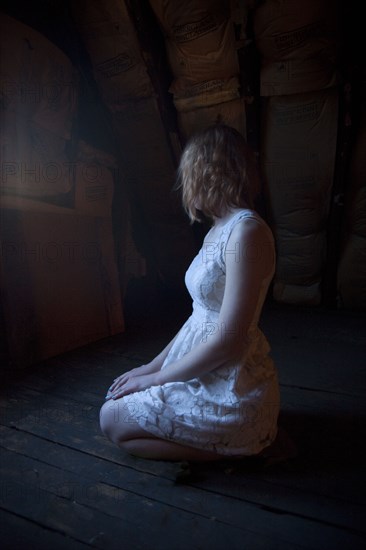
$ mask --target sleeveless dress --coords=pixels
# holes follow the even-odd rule
[[[225,286],[225,255],[237,254],[240,250],[227,250],[227,242],[235,224],[244,218],[253,218],[265,226],[268,236],[269,249],[273,257],[273,270],[263,282],[254,316],[249,329],[249,345],[243,346],[243,354],[240,361],[229,362],[203,375],[184,382],[170,382],[128,395],[121,399],[140,427],[158,437],[188,446],[212,451],[229,456],[244,456],[256,454],[272,443],[276,437],[280,400],[277,372],[270,355],[270,345],[257,325],[268,288],[274,273],[274,244],[272,232],[263,219],[254,210],[242,209],[237,212],[222,226],[219,236],[211,239],[213,228],[207,233],[201,249],[186,272],[185,283],[193,301],[192,313],[180,330],[163,364],[162,369],[183,356],[200,342],[209,341],[209,336],[222,329],[218,322]]]

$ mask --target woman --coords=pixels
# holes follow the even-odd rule
[[[202,461],[259,454],[276,439],[279,407],[279,391],[276,370],[269,355],[269,345],[257,325],[265,297],[275,269],[274,240],[269,227],[253,209],[253,199],[258,189],[258,177],[253,156],[242,136],[233,128],[220,124],[211,127],[190,140],[182,155],[179,172],[183,203],[192,223],[205,217],[211,219],[213,223],[204,240],[202,248],[188,269],[185,281],[193,300],[192,314],[174,338],[159,355],[150,362],[119,376],[110,387],[100,414],[101,430],[117,445],[134,455],[156,459]]]

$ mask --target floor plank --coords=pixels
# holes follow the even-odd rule
[[[366,432],[364,420],[366,413],[364,401],[356,398],[342,397],[316,392],[302,392],[297,389],[286,388],[283,392],[283,400],[281,422],[294,437],[299,449],[299,456],[293,467],[296,471],[282,472],[277,478],[277,483],[290,485],[294,489],[312,490],[314,494],[321,494],[358,503],[364,502],[364,492],[358,480],[363,474],[363,438],[359,435]],[[7,408],[7,416],[11,419],[25,420],[15,425],[26,430],[31,430],[35,420],[37,424],[37,434],[47,437],[53,432],[66,435],[65,443],[71,445],[69,430],[70,421],[74,426],[74,433],[78,430],[78,439],[82,442],[82,432],[91,433],[95,442],[99,441],[100,445],[93,447],[94,452],[106,451],[106,439],[99,433],[98,422],[99,410],[102,402],[99,396],[78,389],[78,385],[74,383],[72,392],[60,390],[60,385],[56,385],[57,391],[42,393],[26,387],[14,390],[16,397],[12,397],[8,388],[8,406],[15,399],[13,409]],[[146,470],[146,461],[141,462]],[[35,380],[34,387],[39,383]],[[333,409],[336,402],[337,410]],[[40,427],[40,420],[44,421]],[[116,450],[112,447],[112,454]]]
[[[244,499],[250,502],[275,509],[280,513],[293,513],[362,531],[362,519],[363,509],[358,509],[354,491],[355,479],[351,484],[349,478],[344,479],[338,476],[334,479],[327,477],[328,486],[320,483],[324,476],[316,468],[303,471],[297,466],[293,472],[293,465],[287,473],[283,467],[278,475],[259,472],[255,475],[249,473],[245,464],[240,468],[237,463],[231,463],[230,476],[222,475],[222,470],[205,464],[203,476],[196,465],[194,472],[204,478],[202,482],[196,482],[195,486],[237,498],[242,494]],[[96,431],[98,408],[92,409],[84,406],[76,401],[40,394],[33,390],[18,388],[16,401],[7,410],[7,423],[17,428],[16,433],[36,434],[40,437],[81,451],[88,454],[109,460],[116,464],[174,480],[179,472],[179,466],[172,463],[139,460],[122,453]],[[345,497],[349,502],[346,513],[344,513]],[[363,498],[362,489],[359,497]],[[340,498],[341,502],[333,501]],[[351,472],[355,477],[357,472]],[[314,495],[318,497],[314,502]]]
[[[330,311],[274,307],[265,310],[263,326],[272,346],[272,353],[279,370],[282,400],[280,422],[297,446],[298,456],[278,464],[252,459],[202,464],[141,460],[123,453],[100,433],[98,418],[105,391],[115,376],[150,359],[169,341],[177,327],[172,321],[167,328],[163,321],[135,323],[130,331],[54,358],[24,372],[2,371],[3,386],[0,397],[0,461],[2,476],[0,511],[2,547],[11,548],[11,531],[18,528],[14,541],[21,546],[23,541],[41,548],[161,548],[208,548],[325,549],[364,548],[366,543],[363,448],[366,413],[364,366],[365,335],[362,315]]]
[[[212,476],[205,492],[200,491],[205,484],[196,483],[194,487],[187,485],[176,485],[170,480],[163,480],[159,477],[116,466],[112,467],[107,461],[89,456],[85,457],[82,453],[66,448],[56,452],[51,442],[38,440],[33,436],[6,428],[0,427],[3,443],[13,453],[8,459],[8,467],[17,462],[17,468],[21,470],[23,482],[27,480],[27,473],[31,481],[39,465],[37,461],[42,459],[42,486],[37,476],[37,482],[42,489],[48,486],[66,496],[86,505],[107,510],[112,515],[116,512],[113,506],[123,501],[125,518],[132,514],[132,522],[136,513],[142,518],[148,501],[148,514],[151,520],[152,508],[157,505],[156,522],[168,512],[171,518],[178,509],[196,514],[209,520],[243,529],[247,528],[261,536],[301,547],[304,543],[304,527],[306,527],[307,538],[305,547],[324,548],[324,540],[344,541],[344,537],[356,548],[362,546],[362,538],[355,528],[356,524],[361,525],[362,510],[353,506],[347,518],[342,519],[344,524],[350,523],[346,532],[331,524],[329,520],[335,508],[331,501],[325,503],[328,514],[326,527],[317,520],[299,516],[284,510],[262,506],[254,506],[249,497],[236,480],[231,480],[240,491],[228,491],[228,482],[214,475],[214,484]],[[103,499],[105,495],[112,498],[112,508],[106,505]],[[166,509],[166,505],[171,506],[171,510]],[[139,497],[143,497],[142,506]],[[178,524],[175,529],[183,526]],[[229,497],[222,496],[226,493]]]
[[[19,510],[14,514],[5,510],[0,508],[0,524],[1,532],[0,536],[1,546],[3,550],[33,548],[37,548],[37,550],[65,550],[66,547],[72,550],[86,550],[92,548],[93,546],[79,542],[71,537],[60,533],[59,531],[47,528],[34,521],[30,520],[19,515]]]
[[[120,536],[128,540],[128,548],[173,548],[182,549],[187,547],[187,540],[173,540],[174,532],[189,533],[194,541],[191,548],[202,548],[206,547],[221,549],[226,544],[235,549],[242,548],[242,544],[255,545],[255,548],[272,548],[271,539],[263,534],[227,523],[215,518],[185,510],[171,503],[168,507],[155,498],[148,498],[106,483],[95,482],[91,477],[87,477],[80,472],[76,474],[64,469],[51,466],[43,461],[40,469],[40,462],[20,454],[3,450],[1,457],[1,466],[8,479],[6,505],[9,511],[17,511],[50,528],[57,529],[71,537],[81,537],[83,542],[99,548],[121,548]],[[283,547],[289,549],[290,545],[283,541]],[[149,525],[153,525],[146,534],[145,527]],[[167,535],[162,538],[163,530]]]

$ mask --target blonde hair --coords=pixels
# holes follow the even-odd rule
[[[253,202],[259,191],[259,177],[254,154],[242,135],[232,127],[220,123],[211,126],[191,138],[186,145],[182,154],[178,171],[177,188],[181,188],[183,205],[192,223],[196,221],[203,222],[203,216],[209,218],[220,217],[229,207],[246,207],[253,208]]]

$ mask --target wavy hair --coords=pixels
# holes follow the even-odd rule
[[[195,221],[202,222],[204,217],[208,218],[221,217],[225,211],[231,207],[244,207],[253,208],[253,202],[259,191],[260,183],[256,160],[253,152],[246,142],[243,136],[235,129],[222,123],[218,123],[195,135],[189,140],[183,151],[178,169],[177,188],[182,190],[182,199],[183,205],[192,223]]]

